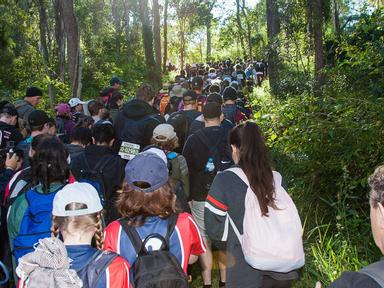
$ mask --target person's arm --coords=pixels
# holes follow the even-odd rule
[[[186,213],[186,214],[188,218],[190,229],[190,234],[189,232],[190,237],[191,249],[191,254],[189,258],[189,264],[193,264],[197,260],[198,256],[205,253],[206,251],[205,244],[198,229],[197,225],[191,215],[190,215]]]
[[[217,241],[227,242],[228,234],[228,211],[229,209],[225,195],[226,191],[231,188],[222,181],[226,178],[225,172],[217,174],[212,184],[207,197],[205,207],[204,216],[206,231],[210,239]]]

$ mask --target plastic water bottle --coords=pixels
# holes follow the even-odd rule
[[[212,157],[210,157],[209,156],[208,161],[205,166],[205,172],[209,173],[214,171],[215,169],[215,167],[214,162]]]

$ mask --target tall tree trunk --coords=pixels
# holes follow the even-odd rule
[[[246,5],[245,0],[242,1],[242,6],[241,8],[243,16],[244,17],[247,29],[247,34],[248,50],[249,58],[252,58],[252,48],[251,31],[251,27],[250,22],[247,16],[245,9]]]
[[[207,47],[206,54],[206,60],[207,62],[210,61],[211,57],[212,42],[211,27],[211,20],[208,20],[206,24],[206,34],[207,40],[206,38],[207,44],[206,42]]]
[[[46,9],[44,0],[38,0],[37,2],[39,9],[39,22],[40,36],[41,48],[43,56],[44,66],[46,75],[48,76],[51,81],[53,75],[50,71],[49,51],[48,50],[47,40],[48,32],[47,33],[48,26]],[[53,107],[55,103],[55,99],[54,90],[51,84],[49,84],[48,87],[48,92],[50,100],[50,104],[52,108]]]
[[[71,85],[71,97],[80,97],[78,88],[81,80],[80,77],[80,67],[79,63],[80,53],[80,36],[79,32],[77,19],[74,12],[73,0],[59,0],[61,11],[62,16],[64,21],[64,28],[66,32],[67,38],[67,44],[68,66],[68,72]]]
[[[115,45],[117,53],[120,55],[121,49],[121,37],[123,30],[123,26],[121,22],[123,15],[124,11],[121,10],[121,5],[119,5],[119,1],[117,0],[112,0],[111,5],[113,24],[115,28],[116,34],[114,38],[115,38]]]
[[[169,1],[167,0],[165,0],[164,6],[163,23],[163,73],[166,73],[167,69],[167,62],[168,54],[167,56],[168,50],[167,48],[168,44],[167,38],[168,20],[168,7]]]
[[[268,57],[268,68],[269,80],[272,94],[276,95],[278,86],[279,61],[278,52],[278,41],[277,37],[280,31],[280,26],[278,10],[278,4],[277,0],[267,0],[266,5],[267,3],[267,30],[269,50]]]
[[[59,78],[64,84],[65,80],[65,32],[64,27],[63,18],[61,14],[61,10],[59,4],[59,0],[54,0],[55,22],[55,36],[57,48],[58,65],[56,74],[59,75]]]
[[[142,33],[144,50],[147,68],[148,74],[147,73],[148,80],[156,89],[160,87],[160,76],[157,72],[154,56],[153,49],[153,36],[152,31],[149,20],[148,5],[148,0],[140,0],[139,3],[140,16],[142,24]]]
[[[239,30],[238,33],[240,40],[241,47],[243,54],[244,60],[246,57],[246,51],[244,41],[243,33],[243,29],[241,21],[240,8],[240,0],[236,0],[236,17],[238,29]]]
[[[323,8],[320,0],[311,0],[311,6],[313,21],[312,20],[313,26],[314,45],[315,59],[315,90],[319,89],[323,83],[323,76],[321,71],[325,65],[325,61],[323,41]]]
[[[340,39],[341,33],[341,29],[339,15],[339,6],[337,0],[333,0],[334,16],[334,22],[335,30],[337,38],[338,39]]]
[[[127,46],[128,51],[130,51],[131,47],[131,43],[130,24],[130,7],[127,2],[128,1],[123,1],[124,13],[124,21],[125,23],[124,27],[125,31],[125,35]]]
[[[161,69],[162,65],[161,64],[161,44],[160,23],[160,12],[158,0],[153,0],[153,24],[154,44],[155,51],[156,67],[157,73],[161,74]]]

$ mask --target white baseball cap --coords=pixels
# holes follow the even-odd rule
[[[70,106],[72,108],[80,104],[84,104],[87,102],[82,101],[78,98],[71,98],[68,102],[68,103]]]
[[[153,138],[158,141],[161,142],[165,142],[174,139],[177,135],[174,130],[173,126],[169,124],[158,124],[153,131]]]
[[[79,216],[91,214],[99,212],[103,209],[97,190],[90,184],[86,183],[75,182],[71,184],[68,184],[55,195],[53,202],[53,206],[52,215],[57,216],[65,217],[74,216]],[[84,204],[87,208],[76,210],[65,210],[66,206],[72,203],[79,203]]]

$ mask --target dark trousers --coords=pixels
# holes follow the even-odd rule
[[[292,284],[293,280],[276,280],[268,276],[264,275],[263,277],[262,284],[260,287],[261,288],[290,288]]]

